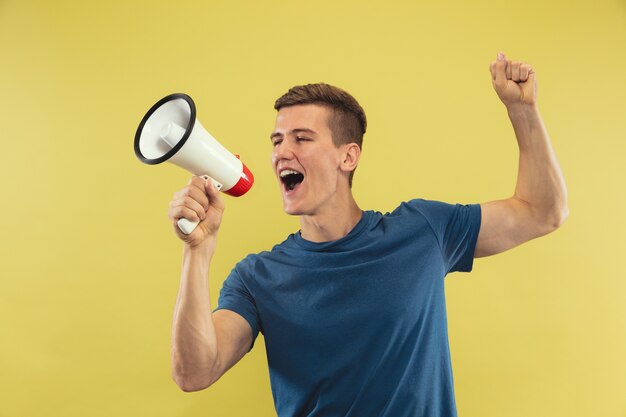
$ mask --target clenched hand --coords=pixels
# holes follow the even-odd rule
[[[499,52],[496,60],[490,64],[490,70],[492,77],[493,87],[501,100],[507,108],[514,107],[518,105],[536,105],[537,93],[536,75],[531,65],[520,61],[510,61],[503,53]]]

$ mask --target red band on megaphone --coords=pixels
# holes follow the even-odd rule
[[[243,167],[243,171],[240,178],[236,184],[231,188],[224,192],[231,196],[237,197],[241,196],[247,192],[252,186],[254,182],[254,178],[252,173],[246,166],[246,165],[242,163]]]

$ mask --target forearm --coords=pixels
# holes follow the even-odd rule
[[[568,214],[567,199],[567,192],[563,175],[538,109],[535,105],[521,105],[508,107],[508,114],[513,126],[519,147],[519,161],[518,176],[515,191],[515,198],[526,203],[531,210],[534,218],[550,227],[557,227],[564,221]]]
[[[215,367],[217,359],[217,346],[216,333],[212,317],[208,280],[208,275],[210,263],[215,247],[215,240],[208,240],[198,247],[192,248],[186,245],[183,250],[182,271],[180,286],[175,308],[173,322],[171,354],[172,366],[172,374],[179,386],[185,390],[194,390],[204,388],[212,382],[212,372]]]

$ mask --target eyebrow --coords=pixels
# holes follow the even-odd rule
[[[317,135],[317,132],[311,129],[305,128],[296,128],[286,133],[289,135],[293,135],[299,133],[308,133]],[[273,132],[270,136],[271,141],[275,138],[279,137],[279,138],[284,136],[283,133],[277,132]]]

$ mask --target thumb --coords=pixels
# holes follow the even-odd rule
[[[495,63],[494,70],[495,76],[494,81],[494,86],[498,89],[502,89],[506,86],[507,82],[506,69],[507,71],[508,62],[505,56],[501,51],[497,55],[497,60]]]
[[[220,192],[213,182],[213,181],[209,176],[205,182],[205,190],[209,199],[209,204],[223,211],[224,205]]]

